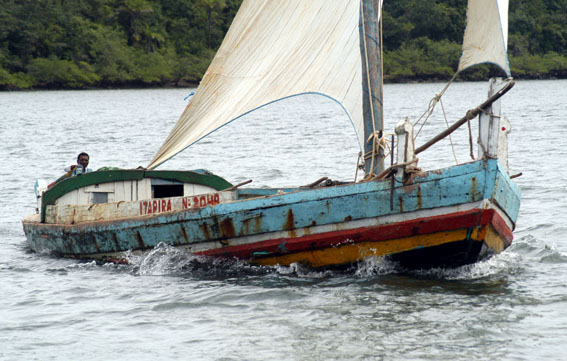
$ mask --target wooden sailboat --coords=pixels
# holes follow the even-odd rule
[[[39,252],[49,252],[66,257],[120,260],[126,257],[126,251],[150,250],[162,242],[198,255],[243,259],[258,265],[301,263],[314,268],[352,264],[370,256],[386,256],[409,268],[452,267],[472,263],[504,250],[511,244],[520,202],[520,191],[508,176],[504,137],[501,130],[498,99],[512,87],[513,81],[492,80],[489,98],[440,136],[418,148],[414,148],[413,127],[407,120],[396,124],[397,158],[387,170],[384,164],[386,139],[383,122],[380,18],[382,1],[374,0],[333,1],[323,0],[300,1],[244,0],[218,52],[190,103],[147,169],[98,171],[63,180],[48,189],[37,188],[38,212],[22,220],[30,249]],[[364,180],[356,182],[323,182],[302,187],[276,188],[253,188],[232,184],[215,175],[201,172],[156,170],[159,165],[220,127],[257,108],[282,99],[308,93],[322,95],[340,103],[359,136]],[[477,63],[490,62],[497,64],[509,75],[506,53],[507,21],[507,0],[480,0],[469,2],[467,27],[459,71]],[[426,172],[417,167],[417,154],[480,114],[480,160]]]

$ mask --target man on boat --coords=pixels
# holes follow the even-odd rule
[[[89,163],[89,156],[86,152],[82,152],[78,155],[77,160],[77,164],[69,167],[65,168],[65,173],[66,171],[65,178],[66,178],[79,175],[90,172],[92,172],[92,169],[87,167]]]
[[[89,161],[89,156],[86,152],[81,152],[77,158],[77,164],[69,166],[64,169],[65,173],[64,175],[60,177],[56,180],[49,184],[47,188],[49,189],[57,183],[63,180],[71,177],[94,171],[90,168],[87,168]]]

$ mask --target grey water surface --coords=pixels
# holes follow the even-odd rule
[[[64,259],[28,251],[20,220],[35,210],[34,179],[55,180],[82,150],[90,153],[92,169],[108,166],[131,168],[148,165],[184,108],[191,89],[0,92],[0,360],[510,360],[567,360],[567,81],[520,81],[503,100],[503,113],[512,121],[512,130],[509,141],[511,174],[524,173],[516,180],[522,191],[522,203],[513,245],[502,254],[476,265],[457,269],[407,273],[381,259],[368,259],[347,271],[311,271],[300,266],[259,268],[240,262],[199,259],[162,245],[125,266]],[[305,185],[323,176],[344,180],[354,180],[359,149],[353,128],[339,106],[325,98],[314,95],[273,104],[225,127],[163,165],[160,169],[208,169],[235,184],[251,178],[255,186]],[[416,140],[418,146],[445,128],[445,116],[452,123],[486,98],[487,83],[454,83]],[[385,85],[385,114],[388,133],[404,116],[416,121],[443,84]],[[419,155],[419,165],[426,169],[449,166],[456,162],[448,139]],[[469,162],[469,132],[466,125],[452,136],[457,161]],[[472,123],[472,134],[476,140],[477,125]]]

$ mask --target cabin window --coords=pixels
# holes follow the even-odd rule
[[[92,195],[93,195],[92,202],[94,204],[108,203],[108,192],[93,192]]]
[[[158,198],[179,197],[184,196],[184,187],[183,183],[174,182],[170,181],[157,179],[152,179],[152,198]]]

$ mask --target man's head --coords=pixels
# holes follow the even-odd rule
[[[85,170],[86,169],[89,163],[89,156],[87,153],[83,152],[81,152],[78,156],[77,160],[77,164],[82,166]]]

